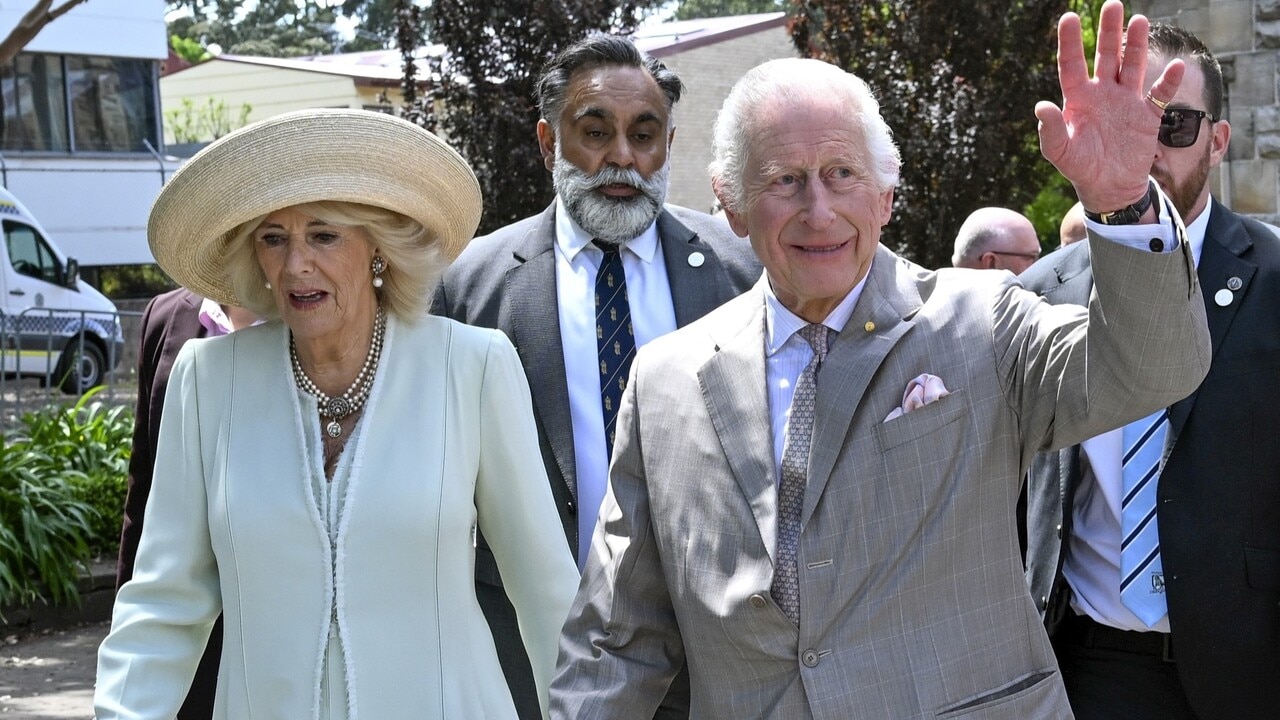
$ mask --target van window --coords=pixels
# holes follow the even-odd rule
[[[3,223],[5,239],[11,266],[19,274],[56,284],[62,284],[62,266],[45,241],[31,226],[7,219]]]

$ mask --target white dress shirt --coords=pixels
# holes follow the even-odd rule
[[[1120,571],[1122,464],[1123,449],[1122,427],[1082,442],[1082,476],[1073,500],[1073,530],[1063,568],[1063,574],[1073,592],[1071,604],[1076,613],[1088,616],[1099,623],[1124,630],[1170,632],[1167,615],[1150,628],[1122,603],[1120,596]],[[1197,266],[1202,252],[1211,204],[1186,229],[1186,237]],[[1115,229],[1108,227],[1106,231],[1112,234]]]
[[[774,454],[775,486],[780,482],[781,464],[795,386],[801,373],[813,357],[814,351],[807,341],[796,333],[810,323],[785,308],[773,291],[766,274],[760,281],[765,297],[766,379]],[[822,324],[835,333],[842,332],[850,317],[870,273],[870,265],[867,274],[826,317]],[[834,336],[829,336],[829,343],[834,341]]]
[[[585,565],[600,506],[607,488],[609,459],[607,455],[598,364],[594,293],[597,273],[604,253],[592,243],[593,238],[573,221],[561,200],[557,199],[555,232],[556,282],[559,321],[569,399],[576,470],[579,571]],[[635,239],[624,243],[621,254],[636,348],[677,328],[669,281],[655,222]]]

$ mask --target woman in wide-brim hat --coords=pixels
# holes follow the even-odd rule
[[[100,649],[95,705],[98,718],[162,718],[177,714],[213,621],[222,613],[226,621],[215,712],[219,718],[515,718],[490,631],[475,597],[473,535],[478,524],[495,553],[544,702],[557,640],[578,582],[539,456],[528,386],[516,353],[503,334],[425,315],[426,300],[440,270],[470,240],[482,209],[477,181],[465,162],[441,140],[408,122],[371,112],[338,110],[292,113],[246,127],[212,144],[176,172],[153,206],[147,233],[157,262],[180,284],[217,302],[245,306],[271,321],[225,337],[189,342],[175,362],[164,407],[152,487],[133,578],[117,595],[111,632]]]

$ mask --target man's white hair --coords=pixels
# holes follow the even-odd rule
[[[878,103],[866,83],[856,76],[826,62],[809,59],[788,58],[769,61],[750,70],[735,84],[717,116],[713,141],[714,158],[709,168],[714,184],[726,195],[722,199],[729,210],[742,213],[746,205],[744,177],[751,142],[758,120],[775,108],[835,98],[848,106],[850,125],[861,132],[869,156],[864,170],[882,192],[895,187],[898,181],[901,159],[890,129],[881,116]]]

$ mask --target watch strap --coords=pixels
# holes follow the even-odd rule
[[[1126,225],[1136,223],[1149,208],[1156,202],[1158,195],[1154,182],[1149,181],[1148,191],[1141,199],[1134,203],[1118,210],[1106,213],[1094,213],[1086,210],[1084,214],[1088,220],[1107,225]]]

